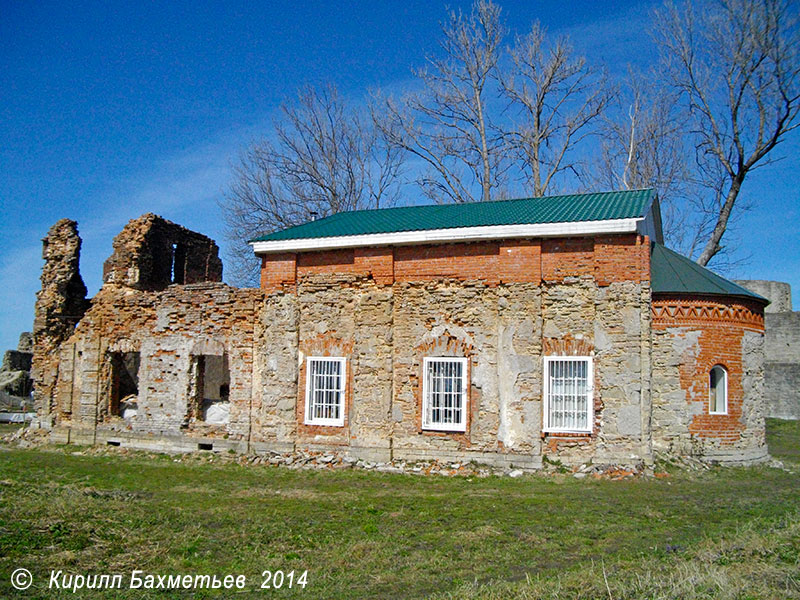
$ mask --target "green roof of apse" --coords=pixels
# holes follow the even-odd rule
[[[758,300],[768,304],[768,300],[722,277],[676,252],[656,243],[651,243],[651,288],[653,293],[669,293],[711,295],[738,296]]]

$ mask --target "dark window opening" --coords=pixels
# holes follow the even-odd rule
[[[122,444],[118,441],[107,440],[107,445],[110,446],[118,447]]]
[[[198,450],[204,450],[209,451],[213,450],[213,444],[211,443],[198,443]]]
[[[140,354],[136,352],[116,352],[110,354],[111,378],[110,411],[111,416],[119,416],[125,419],[130,419],[136,415],[138,408]]]
[[[230,388],[230,373],[227,354],[220,355],[201,355],[194,358],[195,391],[194,398],[196,419],[212,424],[223,424],[229,422],[230,404],[229,400]]]

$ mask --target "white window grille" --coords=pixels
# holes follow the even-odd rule
[[[551,432],[592,433],[593,425],[593,370],[591,357],[544,357],[544,431]]]
[[[467,393],[467,358],[429,358],[425,357],[423,361],[423,429],[466,432]]]
[[[346,359],[338,357],[308,357],[306,363],[305,424],[336,426],[344,426],[344,393],[346,377]]]
[[[728,410],[727,405],[727,371],[720,365],[715,365],[709,373],[709,383],[710,403],[709,410],[710,414],[727,414]]]

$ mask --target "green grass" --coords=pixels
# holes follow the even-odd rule
[[[788,464],[800,465],[800,420],[766,419],[767,437],[770,454]]]
[[[754,556],[760,560],[791,564],[798,573],[800,475],[772,468],[716,468],[700,473],[673,473],[668,478],[619,481],[575,479],[568,475],[476,478],[400,475],[355,471],[320,472],[224,463],[175,462],[172,457],[138,454],[72,455],[77,448],[25,450],[0,447],[0,597],[15,597],[8,578],[21,565],[34,573],[37,586],[17,597],[191,597],[185,592],[143,594],[141,590],[75,594],[43,589],[50,569],[74,573],[128,573],[135,568],[156,574],[246,574],[249,591],[236,597],[327,598],[415,598],[433,595],[469,598],[608,597],[601,567],[607,568],[614,597],[717,597],[714,586],[711,595],[655,595],[634,586],[658,577],[662,584],[699,560],[721,569]],[[306,589],[259,590],[260,575],[263,569],[309,571]],[[774,451],[787,461],[800,438],[800,429],[771,424],[769,432],[780,431],[782,442]],[[775,598],[790,597],[778,576],[758,580],[775,591]],[[759,544],[744,544],[758,532]]]

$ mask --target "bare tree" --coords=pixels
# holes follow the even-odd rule
[[[417,179],[427,197],[439,202],[465,202],[491,199],[495,190],[502,185],[504,154],[501,150],[502,138],[489,117],[487,98],[492,88],[492,77],[499,58],[504,32],[500,17],[500,8],[488,0],[477,0],[468,16],[453,11],[443,29],[443,58],[429,58],[429,67],[417,73],[423,84],[423,92],[406,95],[399,104],[389,98],[384,104],[389,118],[383,128],[387,140],[394,146],[402,149],[424,165],[424,174]]]
[[[586,177],[589,186],[602,189],[631,189],[654,188],[658,193],[662,209],[664,235],[670,245],[690,252],[698,240],[697,232],[703,229],[696,222],[689,224],[691,216],[687,208],[698,196],[698,184],[693,161],[686,142],[685,120],[675,94],[658,85],[654,78],[648,79],[630,70],[628,80],[603,117],[601,142],[594,167]],[[694,211],[690,213],[705,216],[703,211]]]
[[[324,217],[338,212],[391,205],[397,198],[401,158],[400,150],[385,144],[375,123],[342,99],[334,86],[320,90],[306,88],[299,92],[296,103],[281,106],[282,118],[275,123],[272,135],[250,145],[233,168],[232,181],[220,204],[226,225],[226,236],[230,243],[229,257],[234,280],[242,285],[257,282],[258,266],[247,240],[260,233],[273,231],[305,222],[315,216]]]
[[[700,207],[710,224],[697,262],[704,266],[723,249],[722,239],[731,221],[743,184],[748,173],[775,160],[774,148],[799,125],[797,117],[800,106],[800,63],[797,57],[800,40],[796,18],[789,3],[782,0],[724,0],[717,5],[671,4],[658,13],[656,38],[661,45],[664,72],[675,89],[681,93],[688,110],[699,172],[709,190]]]
[[[547,46],[545,30],[535,22],[526,36],[518,36],[510,51],[511,67],[509,76],[501,76],[502,88],[509,101],[512,118],[511,128],[505,134],[510,147],[516,152],[520,169],[526,179],[528,189],[535,196],[546,195],[558,176],[568,170],[578,176],[577,149],[586,138],[596,132],[594,126],[609,103],[611,92],[597,71],[589,66],[583,57],[575,57],[567,40],[559,37],[552,46]]]

